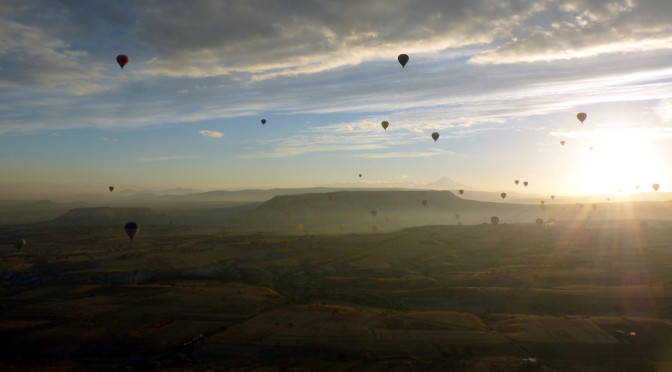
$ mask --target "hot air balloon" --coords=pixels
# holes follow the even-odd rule
[[[331,200],[329,201],[333,200],[333,195],[332,194],[328,194],[328,200]]]
[[[517,186],[519,184],[519,180],[514,180],[514,182]]]
[[[387,121],[383,121],[381,124],[384,129],[386,130],[389,125],[389,122]]]
[[[362,176],[361,172],[359,175],[359,178],[363,177]]]
[[[457,191],[460,193],[458,194],[463,195],[464,191],[464,190],[461,189]]]
[[[652,183],[652,188],[657,192],[659,188],[659,184],[655,183],[653,185]]]
[[[550,196],[553,201],[555,197],[555,196],[556,195],[552,195]]]
[[[592,145],[591,147],[590,145],[589,150],[592,151],[593,149]]]
[[[585,113],[579,113],[576,115],[578,119],[582,124],[587,117],[587,114]]]
[[[457,213],[456,212],[455,217],[458,221],[460,219],[460,215],[461,214]]]
[[[542,225],[543,223],[543,219],[539,218],[538,217],[535,221],[537,225]]]
[[[636,190],[639,190],[639,185],[637,185],[635,186]]]
[[[435,133],[431,133],[433,134],[431,135],[435,142],[437,141],[439,137],[439,133],[437,132],[433,132]]]
[[[389,223],[390,219],[389,216],[386,216],[385,221],[387,223]]]
[[[497,225],[499,222],[499,218],[496,216],[492,216],[490,220],[493,225]]]
[[[545,202],[544,200],[541,200],[541,203],[542,205],[546,203]]]
[[[597,207],[597,205],[595,204],[593,204],[591,205],[592,209],[596,209]]]
[[[458,226],[462,226],[463,225],[461,221],[459,221],[455,224]]]
[[[544,210],[545,212],[546,206],[542,204],[541,206],[540,204],[540,208],[543,212]]]
[[[129,57],[127,55],[121,54],[116,57],[116,60],[122,70],[129,61]]]
[[[406,54],[401,54],[398,56],[398,60],[399,62],[402,66],[402,68],[405,67],[405,66],[409,60],[409,56]]]
[[[373,225],[375,226],[372,226],[372,230],[374,233],[378,231],[378,230],[377,226]]]
[[[128,222],[125,226],[125,230],[130,239],[132,240],[139,230],[139,227],[137,223],[133,222]]]
[[[506,193],[502,192],[500,195],[502,199],[505,199],[507,195]]]
[[[110,192],[113,192],[114,191],[114,187],[113,186],[109,186],[109,188],[108,188]]]
[[[528,185],[528,181],[524,181],[523,183],[526,188]]]
[[[422,200],[422,204],[425,208],[427,205],[427,200],[425,199],[426,200]]]
[[[265,125],[266,121],[266,119],[261,119],[262,126],[263,125]]]
[[[564,146],[565,145],[565,141],[563,140],[561,141],[560,142],[561,146]]]
[[[21,250],[26,245],[26,241],[23,239],[17,239],[14,241],[14,245],[17,250]]]
[[[377,210],[371,210],[371,216],[375,218],[377,215]]]
[[[299,223],[297,226],[297,228],[299,231],[303,229],[303,224]]]

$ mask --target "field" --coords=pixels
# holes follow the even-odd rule
[[[571,370],[664,370],[672,364],[672,255],[672,230],[640,226],[589,228],[511,224],[507,225],[431,226],[404,229],[393,233],[297,236],[265,234],[219,235],[145,229],[131,242],[116,229],[59,228],[37,225],[0,228],[3,241],[14,235],[31,236],[30,244],[20,251],[7,247],[1,251],[2,288],[0,306],[0,337],[7,341],[0,351],[0,370],[158,369],[289,370]]]

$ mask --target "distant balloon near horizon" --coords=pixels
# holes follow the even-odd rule
[[[502,199],[505,199],[507,195],[506,193],[502,192],[500,195]]]
[[[492,216],[490,219],[490,221],[493,225],[497,225],[499,222],[499,218],[496,216]]]
[[[461,190],[458,190],[459,194],[462,195],[464,194],[464,190],[463,189],[459,189]]]
[[[545,202],[544,200],[540,200],[542,201],[540,202],[542,205],[546,203]]]
[[[130,239],[132,240],[139,230],[139,227],[137,223],[133,222],[128,222],[125,226],[125,230]]]
[[[16,239],[14,242],[14,247],[18,250],[20,250],[25,247],[26,243],[26,240],[24,239]]]
[[[514,182],[517,186],[519,184],[519,180],[516,179]]]
[[[561,146],[564,146],[565,145],[565,141],[563,140],[561,141],[560,142]]]
[[[550,197],[553,201],[555,199],[555,195],[551,195]]]
[[[637,185],[635,186],[636,190],[639,190],[639,185]]]
[[[362,174],[360,172],[359,177],[360,178],[362,178]]]
[[[657,192],[659,188],[659,184],[655,183],[652,185],[652,188]]]
[[[384,129],[385,131],[388,128],[389,124],[389,122],[387,121],[383,121],[381,124],[381,125]]]
[[[425,208],[427,205],[427,200],[425,199],[426,200],[422,200],[422,204]]]
[[[378,212],[376,211],[378,210],[371,210],[371,216],[375,218],[376,217]]]
[[[582,112],[576,115],[579,121],[582,123],[586,120],[587,116],[587,114]]]
[[[523,183],[526,188],[528,185],[528,181],[524,181]]]
[[[535,221],[537,225],[542,225],[543,223],[543,219],[539,218],[538,217]]]
[[[404,68],[406,64],[407,64],[409,60],[409,56],[406,54],[400,54],[398,57],[398,61],[402,66],[402,68]]]
[[[127,55],[121,54],[116,57],[116,60],[122,70],[126,64],[127,65],[129,61],[129,57]]]
[[[265,125],[266,121],[266,119],[261,119],[262,126],[263,125]]]
[[[592,145],[591,147],[590,145],[589,150],[592,151],[593,149]]]
[[[108,188],[110,192],[113,192],[114,191],[114,187],[113,186],[109,186],[109,188]]]
[[[389,223],[390,219],[389,216],[386,216],[385,221],[387,223]]]
[[[299,223],[297,226],[297,228],[299,231],[303,229],[304,225],[303,227],[303,224]]]

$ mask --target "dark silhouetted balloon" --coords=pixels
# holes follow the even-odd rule
[[[514,182],[517,186],[518,185],[520,181],[518,180],[514,180]]]
[[[377,215],[377,210],[371,210],[371,216],[375,218]]]
[[[543,223],[543,219],[539,218],[538,217],[535,221],[537,225],[542,225]]]
[[[387,121],[383,121],[381,124],[384,129],[386,130],[389,125],[389,122]]]
[[[265,125],[266,121],[266,119],[261,119],[262,126],[263,125]]]
[[[113,186],[109,186],[109,188],[108,188],[110,192],[114,191],[114,187]]]
[[[497,225],[499,222],[499,218],[496,216],[492,216],[490,220],[490,221],[493,225]]]
[[[132,240],[139,230],[139,227],[137,223],[133,222],[130,222],[125,225],[125,230],[130,239]]]
[[[658,191],[659,188],[659,184],[655,183],[653,185],[652,183],[652,188],[656,191]]]
[[[433,134],[431,135],[435,142],[437,141],[439,137],[439,133],[437,132],[433,132],[435,133],[431,133]]]
[[[578,113],[577,116],[578,119],[582,124],[587,117],[587,114],[585,113]]]
[[[528,185],[528,181],[524,181],[523,183],[526,188]]]
[[[507,194],[503,192],[503,193],[500,194],[501,198],[504,199],[506,198]]]
[[[129,61],[129,57],[127,55],[121,54],[116,57],[116,60],[122,70]]]
[[[427,205],[427,200],[422,200],[422,205],[426,207]]]
[[[461,189],[457,191],[460,193],[458,194],[463,195],[464,191],[464,190]]]
[[[26,243],[27,242],[23,239],[17,239],[14,241],[14,245],[17,250],[20,250],[25,247]]]
[[[406,54],[401,54],[398,56],[398,60],[399,62],[402,66],[402,69],[407,64],[409,60],[409,56]]]
[[[560,143],[563,147],[565,145],[565,141],[563,140],[564,141],[560,141]]]
[[[362,176],[361,172],[359,175],[359,178],[363,177]]]

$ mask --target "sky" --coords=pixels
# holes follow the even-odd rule
[[[214,190],[313,186],[441,188],[565,195],[651,191],[652,182],[669,192],[672,179],[668,159],[672,159],[672,8],[670,0],[575,1],[489,0],[271,1],[249,0],[140,1],[6,0],[0,2],[0,198],[107,192],[107,188],[160,191],[177,189]],[[122,70],[116,62],[117,54],[128,54],[130,61]],[[402,52],[411,57],[404,69],[396,60]],[[514,179],[529,181],[529,188],[514,185]],[[582,124],[575,115],[585,111],[587,118]],[[434,131],[441,135],[436,143],[430,136]],[[382,120],[390,122],[386,131],[381,126]]]

